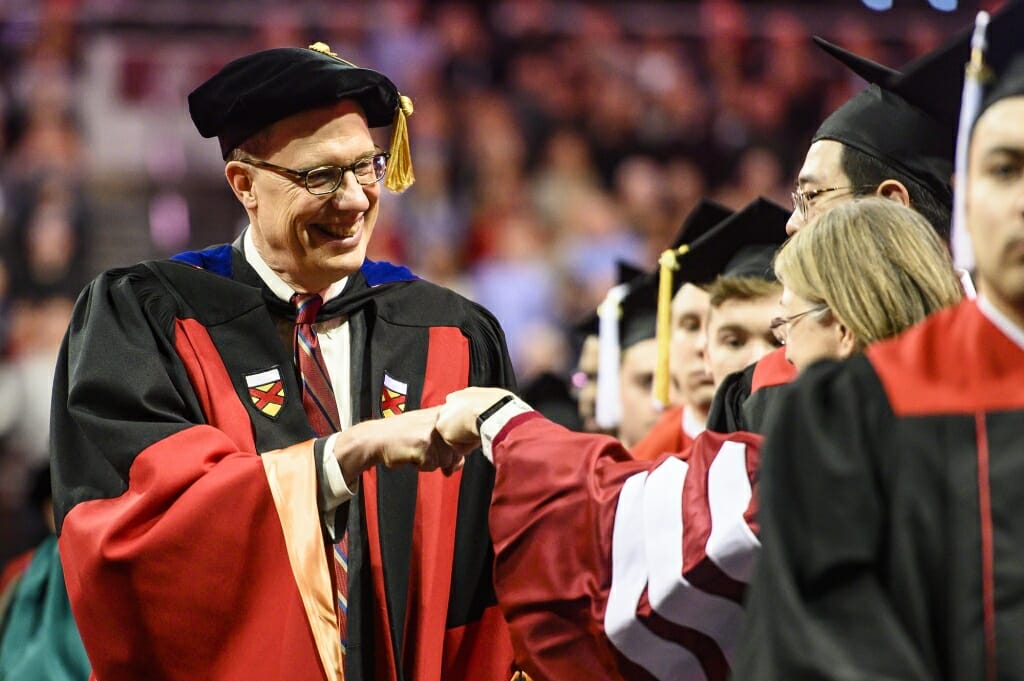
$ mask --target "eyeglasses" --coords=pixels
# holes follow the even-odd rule
[[[314,195],[324,195],[333,193],[340,185],[346,173],[351,171],[360,185],[369,186],[380,182],[386,174],[387,164],[390,154],[386,152],[380,152],[347,166],[324,165],[303,171],[295,170],[257,159],[240,159],[240,162],[281,173],[302,181],[307,191]]]
[[[769,328],[776,339],[780,344],[785,345],[788,334],[788,330],[800,319],[810,314],[821,312],[827,310],[829,306],[825,302],[804,311],[788,317],[776,317],[770,321]]]
[[[810,206],[811,202],[816,198],[822,194],[841,190],[854,191],[862,191],[868,189],[875,189],[876,185],[861,185],[859,186],[839,186],[817,189],[804,192],[799,190],[792,192],[791,196],[794,208],[799,213],[800,217],[806,219]]]

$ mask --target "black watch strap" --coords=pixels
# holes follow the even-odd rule
[[[504,396],[479,415],[476,420],[477,429],[479,433],[483,423],[492,416],[497,413],[500,409],[513,400],[516,396],[509,394]]]

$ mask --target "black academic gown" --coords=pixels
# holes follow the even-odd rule
[[[764,434],[772,407],[782,389],[796,377],[796,369],[785,359],[785,348],[779,348],[742,370],[727,376],[717,390],[710,408],[706,426],[707,430],[723,433],[746,432]]]
[[[226,246],[109,272],[95,279],[79,300],[59,359],[53,404],[52,439],[55,513],[70,600],[98,680],[147,678],[290,679],[338,678],[339,650],[330,633],[334,611],[316,481],[325,438],[315,438],[302,407],[291,347],[281,339],[289,310],[268,291],[237,249]],[[486,523],[494,470],[475,453],[459,475],[419,474],[413,468],[368,470],[356,498],[341,508],[350,534],[349,653],[345,660],[346,679],[508,678],[512,652],[491,584],[492,551]],[[342,295],[324,305],[318,319],[349,314],[353,421],[382,417],[382,406],[410,409],[442,403],[447,392],[468,385],[512,386],[514,380],[500,326],[485,310],[449,291],[417,279],[405,269],[368,261],[349,281]],[[404,396],[383,393],[384,374],[407,386]],[[272,389],[252,385],[254,375],[277,380]]]
[[[763,551],[748,603],[748,628],[734,678],[764,681],[812,679],[863,680],[1024,679],[1024,483],[1024,351],[981,314],[973,301],[939,313],[895,339],[872,346],[867,353],[844,363],[824,363],[812,367],[784,394],[768,432],[762,462],[760,523]]]

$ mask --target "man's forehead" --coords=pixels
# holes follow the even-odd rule
[[[994,147],[1020,150],[1024,150],[1024,126],[1020,125],[1024,117],[1024,96],[1006,98],[997,102],[986,109],[978,120],[974,132],[974,141],[984,147],[983,151]]]
[[[300,113],[278,122],[271,127],[270,136],[274,146],[289,155],[302,154],[312,152],[336,151],[353,157],[373,152],[376,148],[364,114],[355,103],[350,106],[326,107]]]
[[[778,307],[779,297],[777,293],[748,299],[734,298],[726,299],[718,305],[711,308],[721,324],[730,323],[749,323],[750,325],[759,324],[760,320],[756,318],[757,313],[766,310],[774,311]]]
[[[692,314],[702,314],[707,307],[709,297],[706,291],[690,283],[687,283],[682,286],[673,299],[672,308],[675,313],[679,315]]]
[[[845,179],[845,174],[842,169],[842,156],[843,144],[833,140],[818,140],[812,144],[807,153],[797,179],[798,186],[811,185],[817,187],[826,186],[835,186],[835,182]]]

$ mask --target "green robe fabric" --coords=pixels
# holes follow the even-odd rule
[[[87,681],[91,668],[71,612],[58,550],[56,537],[51,535],[37,549],[28,567],[15,588],[14,595],[0,631],[0,681]]]

